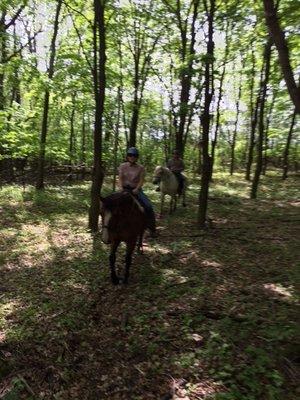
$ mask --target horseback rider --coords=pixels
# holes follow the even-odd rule
[[[185,177],[182,174],[182,172],[185,168],[183,160],[180,157],[180,153],[176,148],[173,152],[173,157],[167,162],[167,166],[173,173],[176,177],[178,181],[178,194],[181,195],[183,190]]]
[[[147,226],[150,231],[150,237],[157,237],[156,228],[156,222],[153,207],[150,201],[143,191],[142,188],[144,182],[145,172],[145,167],[137,163],[139,155],[139,150],[135,147],[130,147],[127,152],[126,159],[127,161],[121,164],[118,169],[119,179],[119,187],[123,190],[129,190],[136,196],[138,200],[144,208],[147,218]]]

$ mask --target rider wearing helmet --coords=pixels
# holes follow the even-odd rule
[[[182,194],[183,189],[184,185],[184,176],[181,174],[185,167],[183,161],[180,157],[180,153],[176,148],[173,152],[173,157],[167,162],[167,166],[174,174],[178,180],[178,194]]]
[[[145,168],[141,165],[137,163],[139,155],[139,150],[135,147],[130,147],[127,151],[126,162],[122,163],[118,168],[119,178],[119,186],[121,190],[127,189],[131,190],[133,194],[135,194],[140,202],[144,208],[147,216],[148,222],[148,228],[149,228],[151,237],[156,237],[156,224],[154,211],[152,205],[150,201],[143,191],[142,188],[144,182],[145,172]]]

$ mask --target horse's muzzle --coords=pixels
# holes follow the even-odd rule
[[[104,244],[110,244],[111,242],[108,231],[107,227],[104,227],[102,230],[101,235],[101,239]]]

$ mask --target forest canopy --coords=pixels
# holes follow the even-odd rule
[[[255,198],[260,175],[268,166],[282,167],[285,178],[288,168],[297,169],[297,102],[299,98],[299,66],[300,52],[299,29],[300,9],[296,0],[266,1],[171,0],[33,1],[0,1],[0,62],[0,153],[1,181],[13,181],[21,172],[41,189],[44,185],[44,175],[54,168],[64,166],[68,172],[78,166],[89,173],[92,167],[98,177],[97,192],[101,189],[104,175],[113,174],[129,146],[141,147],[141,159],[151,171],[154,166],[166,161],[175,147],[184,156],[188,171],[212,176],[214,166],[227,169],[231,174],[238,169],[244,169],[246,179],[254,178],[251,196]]]

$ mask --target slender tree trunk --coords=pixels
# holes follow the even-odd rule
[[[0,66],[4,65],[6,58],[7,49],[6,48],[7,45],[6,40],[6,30],[5,26],[6,10],[4,9],[0,15]],[[12,164],[8,158],[3,158],[2,160],[0,156],[0,176],[3,180],[8,181],[13,179],[13,170],[11,166]],[[0,114],[5,108],[4,84],[5,77],[3,68],[0,68]],[[7,151],[0,143],[0,155],[3,155],[7,153]]]
[[[202,137],[202,132],[201,115],[200,117],[199,132],[198,147],[197,145],[198,150],[197,171],[200,176],[202,173],[202,147],[203,142]],[[211,181],[212,175],[212,171],[211,174],[210,179]]]
[[[19,73],[19,68],[18,66],[14,66],[14,78],[12,84],[12,88],[11,105],[15,102],[19,104],[21,104],[20,82]],[[14,24],[14,30],[13,34],[14,40],[14,53],[18,52],[17,51],[17,41],[16,28]],[[22,60],[22,53],[20,53],[20,57]]]
[[[270,68],[271,53],[272,43],[271,39],[269,39],[265,46],[264,57],[265,70],[264,74],[264,78],[262,87],[260,104],[259,119],[259,124],[257,144],[257,151],[256,168],[255,173],[252,184],[251,193],[251,199],[256,199],[257,195],[257,191],[262,170],[263,154],[263,146],[265,126],[264,125],[264,117],[265,105],[267,93],[267,87],[269,78]]]
[[[229,20],[228,17],[226,21],[225,40],[225,50],[224,54],[223,65],[220,80],[218,98],[217,102],[216,117],[216,122],[214,136],[212,140],[211,147],[211,174],[212,176],[215,157],[215,151],[217,144],[218,136],[220,125],[220,120],[221,112],[220,108],[223,95],[223,86],[226,70],[226,65],[228,60],[229,52]]]
[[[69,151],[69,156],[70,160],[69,161],[70,165],[72,165],[75,159],[76,144],[75,141],[75,131],[74,127],[75,119],[75,107],[76,109],[75,100],[75,96],[77,95],[72,95],[72,107],[70,119],[70,132]]]
[[[40,141],[39,160],[38,165],[38,174],[36,186],[38,190],[44,189],[44,168],[45,162],[46,142],[48,126],[49,101],[50,97],[50,91],[47,85],[44,96],[44,104],[42,124],[41,134]],[[54,73],[54,69],[56,52],[56,41],[58,32],[59,24],[59,17],[62,5],[62,0],[58,0],[54,24],[54,30],[52,39],[51,43],[50,58],[48,73],[48,78],[50,82],[53,77]]]
[[[286,41],[284,33],[281,28],[279,22],[277,11],[277,6],[275,5],[273,0],[263,0],[265,12],[266,23],[268,27],[271,36],[273,40],[278,51],[279,59],[285,81],[291,98],[295,106],[296,113],[300,113],[300,87],[296,85],[296,81],[295,80],[290,62],[289,51],[288,45]]]
[[[195,45],[196,31],[195,26],[198,15],[199,0],[195,0],[197,1],[193,1],[193,12],[191,26],[191,38],[187,55],[187,51],[187,24],[185,27],[185,31],[181,32],[183,53],[183,62],[187,64],[187,68],[182,68],[181,77],[180,79],[181,83],[180,104],[179,115],[179,123],[178,130],[176,133],[176,148],[180,153],[183,157],[184,151],[185,139],[184,141],[185,134],[187,135],[186,129],[186,125],[189,108],[189,102],[191,86],[193,70],[193,59],[195,52]]]
[[[104,15],[105,11],[105,0],[94,0],[95,23],[94,30],[94,84],[95,106],[96,104],[95,113],[94,142],[94,154],[93,171],[91,191],[91,204],[89,212],[89,227],[93,233],[94,232],[98,231],[98,224],[100,208],[100,194],[104,177],[104,174],[102,162],[102,145],[103,125],[104,103],[105,97],[106,75],[105,65],[106,61],[106,32]],[[99,57],[97,57],[97,50],[99,53]]]
[[[127,129],[128,123],[127,125],[127,121],[125,107],[123,96],[124,87],[123,78],[123,58],[121,42],[119,39],[118,44],[118,53],[119,59],[120,79],[120,95],[119,97],[120,107],[122,111],[122,116],[124,131],[126,142],[126,148],[130,147],[129,146],[129,137]]]
[[[274,91],[273,94],[272,100],[268,113],[266,121],[266,126],[264,138],[263,159],[262,175],[266,175],[267,167],[268,163],[268,159],[269,139],[269,131],[271,119],[273,112],[274,107],[276,98],[277,96],[277,91]]]
[[[238,91],[238,96],[236,102],[236,117],[234,126],[234,130],[232,139],[231,148],[231,156],[230,171],[230,175],[234,175],[233,174],[235,167],[235,150],[237,134],[238,125],[240,109],[240,103],[242,88],[242,79],[243,69],[240,74],[239,86]],[[242,62],[242,69],[244,66],[244,62]]]
[[[139,79],[140,78],[136,77],[134,85],[135,85],[134,92],[134,96],[132,108],[132,115],[130,128],[129,135],[129,147],[137,146],[136,145],[136,137],[138,124],[139,114],[139,100],[138,96],[139,84]]]
[[[202,133],[202,165],[201,188],[199,196],[198,221],[199,227],[201,228],[205,227],[207,211],[209,184],[211,172],[211,158],[209,155],[209,141],[210,119],[210,107],[213,95],[213,67],[211,61],[214,55],[214,43],[213,38],[214,28],[215,0],[210,0],[210,10],[207,10],[208,24],[207,56],[205,66],[205,88],[204,109],[201,117]]]
[[[81,133],[82,131],[81,144],[81,155],[80,160],[82,165],[83,163],[84,167],[86,163],[86,127],[85,114],[83,111],[82,120],[82,126]]]
[[[119,139],[119,129],[121,117],[121,103],[120,99],[121,95],[121,87],[118,87],[118,103],[117,116],[115,133],[114,138],[114,144],[113,173],[113,191],[117,190],[116,189],[116,184],[117,166],[117,158]]]
[[[6,10],[3,10],[0,17],[0,65],[3,65],[5,62],[7,53],[6,44],[6,30],[5,26]],[[0,70],[0,111],[4,110],[4,72],[2,68]]]
[[[169,132],[170,144],[169,148],[168,159],[171,154],[171,146],[175,146],[176,149],[176,133],[178,130],[178,116],[175,109],[174,92],[175,91],[174,86],[174,66],[171,56],[170,59],[170,67],[169,71],[170,83],[170,89],[168,93],[170,107],[169,110]]]
[[[295,123],[296,117],[296,110],[294,110],[290,127],[287,139],[286,145],[284,150],[283,159],[283,171],[282,178],[283,180],[287,179],[288,175],[289,163],[289,153],[290,145],[292,138],[293,131]]]
[[[253,156],[255,144],[255,135],[257,124],[258,118],[258,114],[260,103],[260,93],[263,81],[263,74],[264,66],[262,67],[260,77],[259,90],[256,98],[255,107],[254,104],[254,90],[256,71],[256,64],[255,53],[253,47],[253,42],[252,44],[251,50],[252,52],[252,70],[251,74],[250,93],[250,107],[251,125],[249,141],[248,152],[247,162],[246,169],[246,177],[245,175],[246,180],[250,181],[251,177],[251,171],[253,160]]]
[[[141,31],[141,26],[148,23],[147,17],[146,20],[142,21],[137,19],[134,20],[134,46],[130,49],[134,59],[134,75],[133,80],[134,92],[134,96],[132,104],[132,112],[129,136],[129,146],[136,146],[137,132],[140,111],[142,104],[145,85],[148,78],[150,69],[152,56],[160,36],[160,33],[154,38],[151,44],[147,41],[147,36],[145,31]],[[136,3],[130,2],[131,6],[133,6],[136,18],[141,14]],[[153,7],[154,0],[149,0],[146,11],[146,15],[151,16],[148,12]]]

